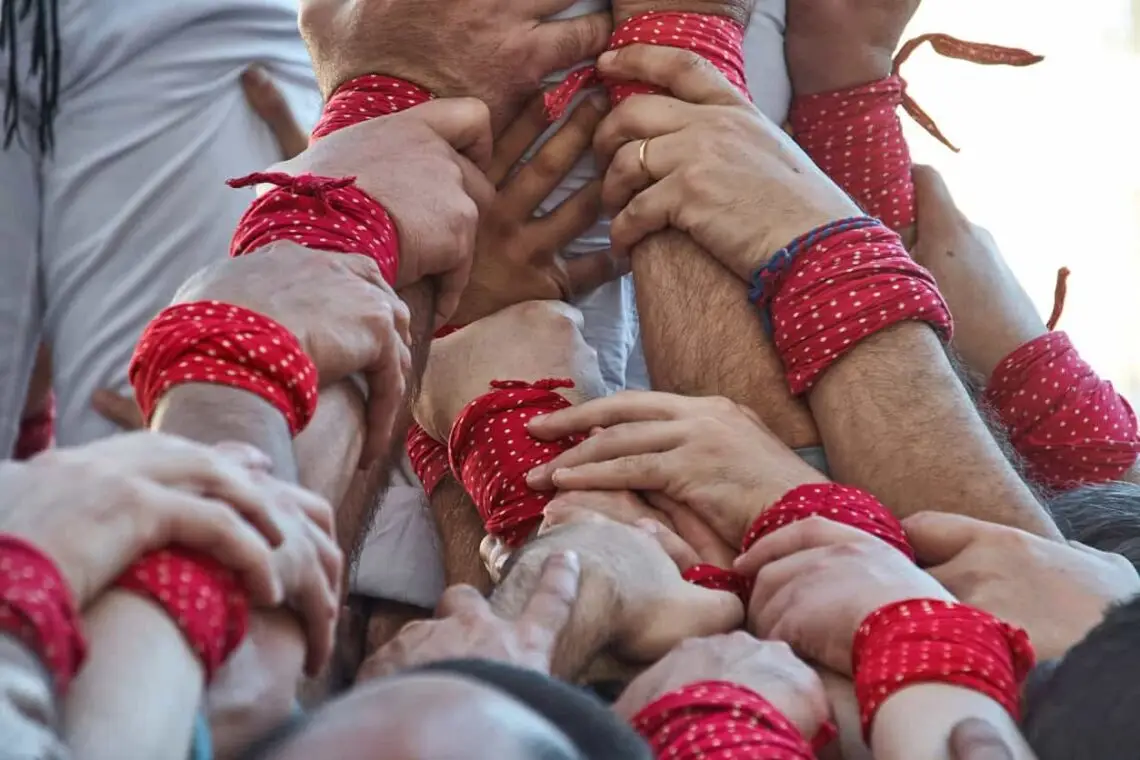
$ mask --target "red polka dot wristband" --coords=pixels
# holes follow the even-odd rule
[[[770,310],[774,342],[784,364],[787,382],[793,394],[805,394],[827,369],[863,339],[901,322],[914,320],[928,323],[945,343],[952,337],[952,317],[929,272],[914,262],[906,252],[898,235],[880,224],[832,231],[796,255],[769,300],[765,289],[756,305]]]
[[[452,427],[448,447],[452,471],[457,474],[474,503],[488,532],[501,538],[512,548],[521,546],[540,523],[545,506],[554,494],[532,490],[526,483],[526,474],[535,467],[550,461],[583,440],[584,436],[572,436],[551,442],[541,441],[531,436],[526,426],[529,420],[540,414],[570,406],[570,402],[553,390],[557,388],[573,388],[573,382],[565,379],[547,379],[531,383],[520,381],[496,381],[491,384],[493,390],[469,403],[462,411]]]
[[[910,173],[911,159],[897,110],[900,105],[924,129],[953,150],[957,150],[945,137],[933,121],[906,93],[906,82],[898,74],[901,66],[918,47],[929,41],[941,55],[977,63],[1027,66],[1043,59],[1026,51],[958,40],[947,35],[933,34],[923,36],[904,44],[896,58],[892,75],[885,79],[842,90],[799,96],[793,102],[788,119],[797,141],[813,161],[869,214],[896,230],[911,226],[916,222],[914,188]]]
[[[49,395],[48,405],[43,411],[32,416],[21,419],[18,436],[13,452],[12,459],[19,461],[24,461],[51,448],[54,443],[54,424],[56,416],[56,405],[54,393]]]
[[[408,431],[406,439],[406,449],[411,466],[423,486],[425,493],[430,497],[443,479],[450,471],[447,447],[435,440],[419,424],[413,424]]]
[[[1135,414],[1128,401],[1118,394],[1111,383],[1101,379],[1079,355],[1065,332],[1056,332],[1044,335],[1020,347],[1003,360],[994,371],[985,395],[1009,433],[1012,445],[1025,458],[1031,479],[1055,489],[1071,489],[1083,484],[1117,480],[1135,465],[1140,454],[1140,428]]]
[[[67,583],[52,560],[33,545],[13,535],[0,534],[0,633],[13,637],[37,655],[51,676],[57,693],[63,695],[86,657],[86,643],[82,633],[80,614]]]
[[[742,552],[747,552],[758,540],[790,524],[815,516],[821,517],[859,529],[881,540],[897,549],[914,562],[915,557],[902,524],[876,497],[858,488],[831,483],[801,485],[792,489],[757,517],[746,534],[742,543]]]
[[[276,241],[285,240],[316,250],[367,255],[376,263],[384,279],[390,284],[396,283],[399,261],[398,235],[395,224],[385,208],[354,184],[355,177],[335,179],[305,174],[295,177],[280,173],[256,173],[226,182],[231,187],[238,188],[263,183],[274,184],[277,188],[255,199],[239,222],[231,243],[230,256],[237,257],[261,249]]]
[[[205,383],[233,387],[258,395],[278,409],[283,414],[294,436],[306,427],[316,410],[318,377],[316,367],[304,352],[295,336],[280,324],[254,311],[214,300],[173,305],[159,313],[145,329],[129,365],[129,377],[144,418],[149,421],[159,400],[173,387],[188,383]]]
[[[910,686],[923,683],[941,683],[969,689],[983,694],[1002,705],[1017,722],[1020,710],[1020,686],[1036,661],[1027,634],[984,612],[965,605],[937,600],[915,599],[890,604],[869,615],[856,632],[853,649],[853,673],[865,741],[870,741],[871,728],[877,711],[891,696]]]
[[[117,587],[149,599],[162,607],[179,629],[203,666],[207,683],[241,643],[246,633],[248,622],[248,602],[244,591],[231,571],[205,555],[183,549],[168,550],[152,552],[134,563],[116,582]]]
[[[630,18],[618,26],[612,34],[608,50],[616,50],[634,44],[647,44],[687,49],[706,59],[720,71],[751,101],[745,77],[742,47],[745,29],[731,19],[718,16],[689,13],[660,12],[646,14]],[[601,79],[593,65],[579,69],[572,73],[557,87],[546,95],[547,112],[552,121],[562,118],[579,90],[600,83],[605,85],[615,106],[630,95],[662,92],[657,88],[634,82]]]
[[[682,578],[689,582],[707,589],[730,592],[741,598],[746,606],[749,600],[752,584],[747,578],[733,571],[710,564],[698,564],[682,572]]]
[[[681,760],[805,760],[815,757],[812,749],[796,727],[776,708],[756,692],[733,683],[717,681],[705,681],[691,684],[662,696],[639,711],[632,719],[631,724],[648,742],[657,758]]]
[[[382,75],[368,74],[349,80],[340,86],[327,101],[320,118],[311,135],[311,139],[315,141],[336,131],[375,118],[397,113],[425,103],[433,98],[431,92],[404,80]]]

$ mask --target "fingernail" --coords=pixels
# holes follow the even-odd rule
[[[267,80],[267,76],[264,70],[259,66],[252,66],[243,71],[243,77],[252,83],[263,83]]]
[[[533,485],[541,481],[543,472],[546,466],[539,466],[529,471],[526,475],[526,480],[527,484],[533,487]]]
[[[660,526],[656,521],[648,518],[643,518],[635,521],[635,527],[651,535],[655,535],[659,532]]]
[[[617,55],[616,51],[606,51],[598,57],[597,64],[601,66],[607,66],[613,63]]]
[[[580,569],[580,557],[576,551],[571,550],[564,553],[565,564],[572,570],[577,571]]]

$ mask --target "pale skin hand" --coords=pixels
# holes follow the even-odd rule
[[[922,513],[903,521],[907,534],[919,560],[937,580],[962,601],[1027,630],[1040,659],[1051,659],[1062,655],[1101,622],[1108,606],[1140,594],[1140,577],[1128,559],[1072,542],[1067,544],[1043,539],[1019,530],[957,515]]]

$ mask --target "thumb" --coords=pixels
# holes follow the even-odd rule
[[[477,98],[447,98],[433,100],[410,109],[404,113],[413,114],[449,144],[458,152],[466,156],[484,171],[490,167],[493,150],[493,141],[489,108]]]
[[[936,235],[945,230],[952,224],[959,224],[964,217],[958,208],[946,183],[940,173],[930,166],[914,165],[911,170],[915,193],[917,212],[917,234],[920,241],[926,236]]]
[[[649,518],[644,518],[636,521],[634,525],[639,530],[653,538],[676,565],[678,570],[682,573],[701,563],[701,559],[695,550],[680,537],[657,520]]]
[[[946,564],[964,551],[972,544],[992,532],[997,527],[989,523],[960,515],[932,512],[923,512],[904,519],[902,524],[920,566],[929,567]]]
[[[140,410],[133,396],[123,396],[107,389],[101,389],[95,391],[92,397],[92,407],[104,418],[126,431],[140,430],[146,427]]]

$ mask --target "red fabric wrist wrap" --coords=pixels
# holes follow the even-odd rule
[[[430,497],[438,486],[440,482],[450,471],[447,447],[435,440],[418,424],[413,424],[408,431],[406,439],[406,450],[413,470],[423,485],[425,493]]]
[[[859,529],[889,544],[914,561],[915,556],[902,525],[874,496],[858,488],[831,483],[803,485],[790,490],[778,501],[758,516],[746,534],[742,543],[742,553],[747,552],[758,540],[790,524],[815,516],[821,517]]]
[[[236,188],[262,183],[276,184],[277,188],[256,199],[240,220],[231,245],[231,256],[240,256],[259,249],[275,241],[286,240],[317,250],[367,255],[377,263],[384,278],[389,284],[395,285],[399,267],[399,238],[395,222],[382,205],[355,185],[355,177],[337,178],[321,177],[305,174],[295,177],[280,173],[259,173],[231,180],[227,184]],[[340,129],[410,108],[431,99],[431,94],[403,80],[377,75],[366,75],[346,82],[330,98],[312,135],[313,141]]]
[[[230,256],[237,257],[256,251],[276,241],[285,240],[315,250],[366,255],[376,263],[384,279],[390,284],[395,284],[399,263],[398,233],[394,222],[384,207],[355,185],[355,177],[332,178],[303,174],[295,177],[282,173],[255,173],[226,182],[230,187],[239,188],[264,182],[278,186],[254,200],[239,222],[231,243]]]
[[[41,412],[30,417],[23,418],[20,424],[18,437],[13,452],[13,459],[19,461],[27,460],[42,452],[51,448],[54,443],[54,423],[56,415],[56,406],[54,392],[49,397],[47,407]]]
[[[952,150],[957,151],[932,120],[906,93],[906,82],[898,75],[901,66],[919,46],[929,41],[939,54],[952,58],[990,65],[1028,66],[1044,59],[1027,51],[959,40],[942,34],[929,34],[904,43],[895,60],[892,75],[885,79],[842,90],[806,95],[793,100],[789,120],[797,141],[814,162],[870,215],[878,218],[894,229],[912,226],[916,220],[913,184],[910,173],[910,155],[897,111],[899,104],[924,129]]]
[[[612,34],[608,50],[615,50],[634,44],[660,45],[690,50],[711,63],[751,101],[745,77],[742,46],[744,35],[744,28],[729,18],[691,13],[660,12],[641,15],[628,19],[617,27]],[[600,83],[605,85],[615,106],[633,94],[661,93],[659,88],[634,82],[601,79],[593,65],[573,72],[557,87],[546,95],[547,112],[552,121],[561,118],[569,107],[575,95],[582,89]]]
[[[639,711],[632,719],[632,726],[648,741],[656,757],[683,760],[807,760],[814,757],[811,748],[794,725],[777,709],[761,696],[751,690],[729,682],[707,681],[691,684],[662,696]]]
[[[1021,683],[1034,665],[1035,657],[1027,634],[984,612],[962,604],[928,599],[915,599],[890,604],[869,615],[856,632],[853,649],[853,666],[856,694],[860,707],[864,738],[869,742],[872,723],[878,710],[892,695],[909,686],[922,683],[941,683],[969,689],[984,694],[1003,706],[1017,722],[1019,718]]]
[[[526,484],[526,473],[535,467],[550,461],[583,440],[585,436],[572,436],[551,442],[540,441],[531,436],[526,427],[527,421],[538,415],[570,406],[570,402],[555,392],[555,388],[573,388],[573,382],[567,379],[546,379],[531,383],[520,381],[495,381],[491,383],[492,391],[470,402],[462,411],[452,427],[448,447],[452,472],[457,474],[474,503],[488,532],[501,538],[511,547],[521,546],[541,521],[544,508],[554,493],[534,491]]]
[[[86,657],[86,643],[82,634],[80,614],[67,583],[52,560],[31,544],[15,536],[0,534],[0,632],[12,636],[37,655],[52,677],[57,694],[63,695]]]
[[[129,365],[129,376],[142,414],[148,422],[160,398],[173,386],[189,383],[206,383],[234,387],[259,396],[277,408],[285,417],[294,436],[306,427],[317,407],[317,370],[292,333],[276,322],[256,312],[214,300],[173,305],[165,309],[151,321],[142,335]]]
[[[776,286],[769,306],[760,299],[756,306],[770,309],[774,342],[785,367],[787,381],[793,394],[800,395],[811,389],[818,377],[862,339],[904,321],[916,320],[928,323],[945,343],[952,337],[952,322],[950,313],[929,272],[914,262],[907,254],[898,235],[881,224],[827,234],[798,254]]]
[[[996,410],[1016,449],[1027,461],[1030,476],[1036,481],[1057,489],[1072,489],[1084,483],[1105,482],[1118,479],[1135,465],[1140,454],[1140,433],[1136,416],[1128,402],[1116,392],[1110,382],[1100,379],[1090,366],[1081,359],[1066,333],[1057,332],[1044,335],[1020,347],[1001,362],[995,370],[985,394],[988,401]]]
[[[752,585],[749,579],[733,571],[710,564],[697,564],[682,573],[682,578],[689,582],[707,589],[729,592],[739,596],[747,608]]]
[[[202,664],[207,684],[243,640],[248,624],[248,600],[232,572],[207,556],[184,549],[169,549],[149,553],[133,564],[115,583],[118,588],[149,598],[163,608],[180,630]]]

